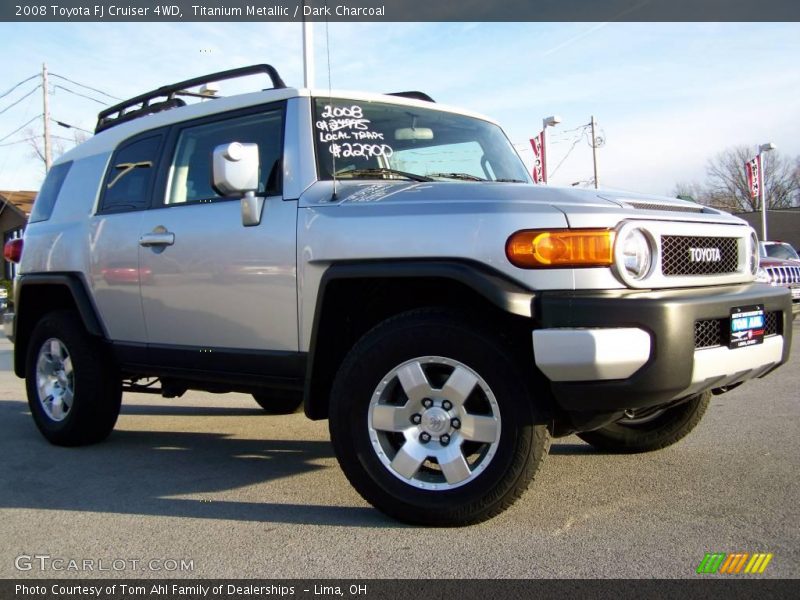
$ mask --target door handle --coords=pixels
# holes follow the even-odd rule
[[[175,237],[174,233],[167,231],[165,227],[161,226],[158,226],[150,233],[143,234],[139,239],[139,245],[145,247],[160,247],[174,245]]]

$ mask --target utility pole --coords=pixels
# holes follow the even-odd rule
[[[596,149],[597,149],[596,134],[596,122],[594,117],[592,114],[591,119],[591,134],[593,157],[594,183],[594,188],[598,190],[597,158]]]
[[[46,63],[43,63],[42,70],[43,107],[43,119],[44,149],[45,172],[49,171],[52,161],[51,147],[50,128],[49,124],[50,120],[49,112],[48,89],[48,75]]]

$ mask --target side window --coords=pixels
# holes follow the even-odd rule
[[[162,135],[154,135],[134,141],[118,149],[113,156],[103,184],[103,195],[99,211],[105,213],[145,209],[149,206],[151,185],[156,174],[159,148],[162,140]]]
[[[204,202],[208,202],[221,198],[212,187],[212,152],[216,146],[235,141],[243,143],[257,143],[259,148],[260,170],[258,195],[278,195],[281,190],[281,173],[283,114],[282,108],[268,112],[233,118],[185,128],[180,132],[171,164],[165,204],[169,205]]]
[[[59,164],[50,169],[40,190],[36,197],[32,211],[30,215],[29,222],[37,222],[49,219],[53,211],[57,197],[69,171],[72,165],[72,161]]]

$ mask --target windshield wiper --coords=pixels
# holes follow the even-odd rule
[[[495,179],[496,182],[515,183],[527,183],[526,181],[518,179],[506,178]]]
[[[469,181],[487,181],[486,179],[473,175],[465,173],[449,172],[442,173],[433,173],[429,174],[429,177],[436,177],[453,179]]]
[[[429,177],[406,172],[394,169],[386,168],[363,168],[359,169],[346,170],[336,173],[337,177],[342,178],[351,177],[355,178],[364,177],[369,177],[375,175],[392,175],[405,178],[410,180],[422,182],[429,182],[434,180]]]

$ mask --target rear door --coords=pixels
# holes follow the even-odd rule
[[[147,132],[123,142],[112,154],[102,183],[97,213],[90,219],[88,240],[89,246],[91,282],[94,299],[110,338],[116,342],[146,343],[146,333],[140,295],[140,282],[149,282],[149,273],[140,268],[138,238],[143,216],[151,204],[151,197],[157,178],[159,158],[167,136],[165,130]]]

